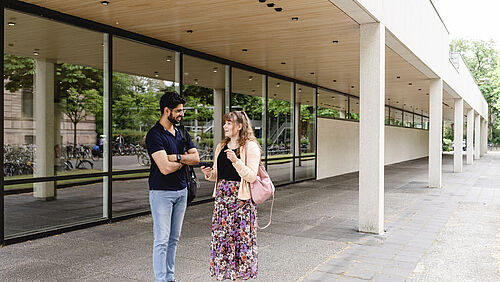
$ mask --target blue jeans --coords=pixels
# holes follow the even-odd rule
[[[175,266],[174,268],[176,250],[181,232],[182,225],[187,203],[187,188],[178,191],[156,190],[149,190],[149,196],[150,204],[153,221],[154,246],[153,249],[153,269],[156,282],[171,281],[175,279],[174,276]]]

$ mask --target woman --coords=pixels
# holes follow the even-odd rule
[[[213,168],[207,167],[201,167],[206,179],[212,181],[216,181],[213,195],[215,199],[212,223],[212,237],[210,257],[210,270],[211,276],[215,276],[217,280],[231,279],[237,281],[246,280],[250,278],[256,278],[257,272],[257,251],[255,222],[256,218],[256,209],[251,199],[249,186],[256,178],[261,157],[261,151],[260,146],[255,137],[248,117],[244,111],[233,111],[224,116],[224,130],[225,138],[216,148]]]

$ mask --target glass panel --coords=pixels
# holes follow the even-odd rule
[[[149,210],[149,197],[148,180],[149,172],[144,172],[140,173],[117,175],[113,176],[113,216],[121,215],[144,210]]]
[[[404,113],[404,126],[407,127],[413,127],[413,113],[405,112]]]
[[[297,116],[296,123],[296,132],[295,136],[297,136],[295,146],[295,180],[299,180],[313,178],[315,175],[315,155],[316,151],[315,147],[316,143],[315,138],[316,138],[315,125],[316,121],[315,110],[315,89],[301,85],[296,85],[295,115]]]
[[[250,119],[256,137],[263,148],[265,146],[263,141],[265,137],[264,119],[265,115],[265,76],[251,72],[235,68],[232,68],[232,79],[231,110],[242,110],[246,112]],[[262,159],[264,159],[266,155],[262,154]]]
[[[185,116],[182,123],[187,129],[193,141],[197,147],[202,161],[213,162],[214,145],[218,144],[224,136],[222,128],[223,124],[222,118],[225,112],[226,96],[226,66],[220,64],[190,56],[183,56],[183,94],[187,101],[184,107],[186,109]],[[214,182],[209,182],[204,179],[203,173],[198,168],[195,170],[201,186],[197,193],[197,200],[210,198],[213,192]]]
[[[4,24],[5,43],[4,64],[5,80],[4,89],[4,149],[5,179],[25,178],[97,172],[103,171],[102,161],[98,161],[92,153],[97,140],[98,133],[103,124],[103,34],[5,9],[5,18],[15,19],[15,25]]]
[[[414,127],[417,128],[422,128],[422,116],[417,114],[414,114]]]
[[[385,109],[385,123],[386,125],[390,124],[390,108],[386,106]]]
[[[347,102],[347,97],[341,94],[331,91],[318,88],[318,117],[323,117],[338,118],[342,119],[346,118]]]
[[[403,119],[402,113],[404,113],[400,110],[393,108],[391,108],[390,117],[391,121],[391,125],[402,126],[403,126],[403,122],[402,117]]]
[[[292,153],[293,127],[293,83],[271,77],[268,77],[268,103],[267,130],[269,142],[267,149],[268,159],[268,171],[275,184],[289,183],[293,181],[293,157]]]
[[[423,117],[423,128],[428,130],[429,128],[429,121],[428,117]]]
[[[102,204],[103,177],[93,177],[91,178],[32,183],[9,185],[5,185],[5,192],[8,196],[5,199],[5,235],[7,238],[21,235],[28,233],[38,232],[53,228],[60,228],[61,226],[72,225],[87,221],[94,220],[102,218]],[[32,190],[36,194],[40,193],[44,190],[55,190],[57,200],[45,201],[36,201],[33,197]]]
[[[350,97],[350,104],[349,119],[359,120],[359,98],[354,97]]]
[[[174,91],[175,63],[175,52],[139,43],[125,39],[114,37],[113,42],[113,136],[113,170],[127,170],[149,168],[150,160],[145,148],[145,137],[147,132],[160,119],[159,101],[165,90]],[[101,129],[100,134],[104,134]]]

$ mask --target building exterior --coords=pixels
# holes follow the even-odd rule
[[[384,233],[384,165],[425,157],[429,158],[429,187],[441,188],[442,162],[442,121],[454,122],[456,144],[461,144],[465,124],[467,137],[467,166],[486,153],[486,123],[488,106],[460,55],[449,52],[449,33],[430,0],[408,1],[387,0],[247,1],[161,1],[129,0],[117,1],[37,0],[21,1],[5,0],[2,8],[4,27],[3,48],[4,56],[15,56],[7,64],[16,64],[25,60],[34,60],[33,66],[20,75],[4,64],[4,78],[21,81],[29,72],[33,77],[34,115],[35,165],[31,173],[7,177],[4,164],[2,186],[4,193],[1,209],[0,240],[7,243],[111,221],[148,212],[146,174],[149,169],[139,166],[135,157],[114,155],[110,136],[117,130],[142,130],[159,117],[152,109],[163,89],[170,86],[188,97],[188,105],[197,111],[188,112],[194,128],[200,127],[194,121],[203,121],[199,142],[212,146],[222,139],[222,114],[235,109],[244,109],[255,123],[263,150],[263,160],[274,182],[281,185],[359,171],[359,230],[363,232]],[[62,172],[55,171],[57,157],[53,148],[60,143],[57,122],[62,105],[56,105],[55,100],[69,108],[83,104],[94,113],[94,129],[102,128],[104,157],[94,163],[92,170],[72,169]],[[9,118],[22,112],[22,106],[9,110],[5,90],[2,100],[4,129],[1,134],[4,147],[25,137],[9,135]],[[34,199],[45,201],[32,210],[21,212],[15,202]],[[203,182],[198,197],[199,201],[210,200],[211,186]],[[462,171],[462,151],[455,150],[454,172]],[[19,227],[16,223],[35,214],[41,219]],[[54,218],[54,211],[62,207],[66,212]],[[14,200],[15,191],[24,193]],[[59,102],[56,93],[65,93]],[[68,159],[77,166],[79,159]]]

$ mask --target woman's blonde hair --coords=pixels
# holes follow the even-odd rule
[[[254,141],[258,144],[260,149],[260,145],[255,136],[251,124],[250,120],[247,115],[244,111],[233,111],[224,115],[224,122],[230,121],[234,124],[241,124],[242,127],[238,134],[239,136],[239,147],[243,147],[247,141]],[[231,139],[227,137],[221,141],[222,145],[225,146]]]

